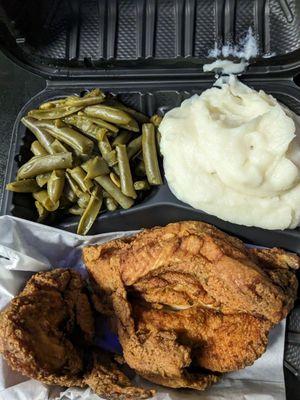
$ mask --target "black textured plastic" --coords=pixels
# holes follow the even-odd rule
[[[207,61],[209,52],[216,44],[220,45],[239,40],[251,26],[256,37],[260,51],[256,61],[249,71],[255,73],[280,71],[299,67],[300,41],[300,2],[296,0],[49,0],[42,0],[37,3],[33,0],[2,0],[0,8],[0,42],[5,49],[10,41],[10,53],[26,65],[47,76],[87,76],[91,75],[104,76],[112,75],[118,71],[118,76],[128,74],[128,70],[137,74],[147,75],[147,71],[159,76],[169,73],[183,73],[187,70],[191,73],[202,74],[201,65]],[[262,58],[266,54],[273,54],[273,58]]]

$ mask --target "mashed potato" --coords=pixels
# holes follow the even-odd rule
[[[227,83],[223,83],[221,89],[214,87],[183,102],[180,107],[173,109],[166,114],[160,126],[161,138],[161,151],[164,157],[164,170],[170,188],[177,198],[196,208],[223,219],[234,223],[271,229],[295,228],[300,222],[300,129],[297,121],[298,117],[279,103],[271,96],[262,91],[258,92],[241,83],[231,75]]]

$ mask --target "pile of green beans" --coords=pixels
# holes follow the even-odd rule
[[[101,89],[93,89],[82,96],[74,95],[49,101],[40,105],[38,109],[32,110],[21,121],[33,134],[35,138],[30,147],[33,156],[19,168],[15,181],[8,184],[5,189],[19,193],[31,193],[37,213],[39,222],[44,221],[53,212],[57,215],[70,214],[80,216],[77,233],[83,235],[87,234],[99,214],[105,211],[114,211],[120,208],[127,209],[143,199],[152,186],[163,184],[159,166],[158,151],[160,115],[153,115],[150,119],[140,112],[126,106],[111,95],[105,95]]]

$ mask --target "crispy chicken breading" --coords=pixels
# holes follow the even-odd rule
[[[78,273],[70,269],[56,269],[51,271],[36,274],[30,279],[21,293],[11,301],[7,308],[0,315],[0,351],[10,366],[18,372],[47,384],[55,384],[63,386],[76,386],[83,387],[88,385],[99,395],[113,399],[117,396],[121,399],[142,399],[152,396],[154,392],[133,387],[127,377],[118,368],[117,364],[112,362],[109,356],[94,350],[91,346],[95,331],[94,316],[89,300],[86,285]]]
[[[118,334],[123,348],[125,361],[140,374],[151,381],[173,387],[191,387],[202,389],[218,379],[218,372],[232,371],[250,365],[265,351],[270,328],[287,315],[293,305],[297,290],[295,271],[299,266],[299,257],[277,249],[249,249],[238,239],[232,237],[205,223],[188,221],[146,230],[134,236],[109,242],[101,245],[88,247],[83,250],[83,257],[93,283],[101,297],[97,301],[99,310],[115,314],[118,321]],[[195,365],[199,368],[195,378]]]

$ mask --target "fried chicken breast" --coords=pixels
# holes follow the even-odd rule
[[[99,395],[107,398],[142,399],[152,396],[153,392],[133,387],[129,380],[112,360],[109,355],[92,347],[95,330],[94,313],[91,307],[85,282],[78,273],[70,269],[57,269],[47,272],[37,273],[30,279],[21,293],[11,301],[7,308],[0,315],[0,351],[5,359],[12,368],[26,376],[40,381],[47,384],[56,384],[62,386],[74,386],[83,387],[88,385]]]
[[[134,236],[83,249],[83,257],[98,296],[97,307],[108,314],[115,314],[118,324],[118,334],[123,348],[125,361],[140,374],[151,381],[173,387],[191,387],[202,390],[218,379],[219,373],[236,370],[252,364],[265,351],[271,327],[285,317],[292,308],[297,292],[297,282],[295,271],[299,266],[299,257],[279,249],[248,249],[239,239],[232,237],[205,223],[188,221],[142,231]]]

